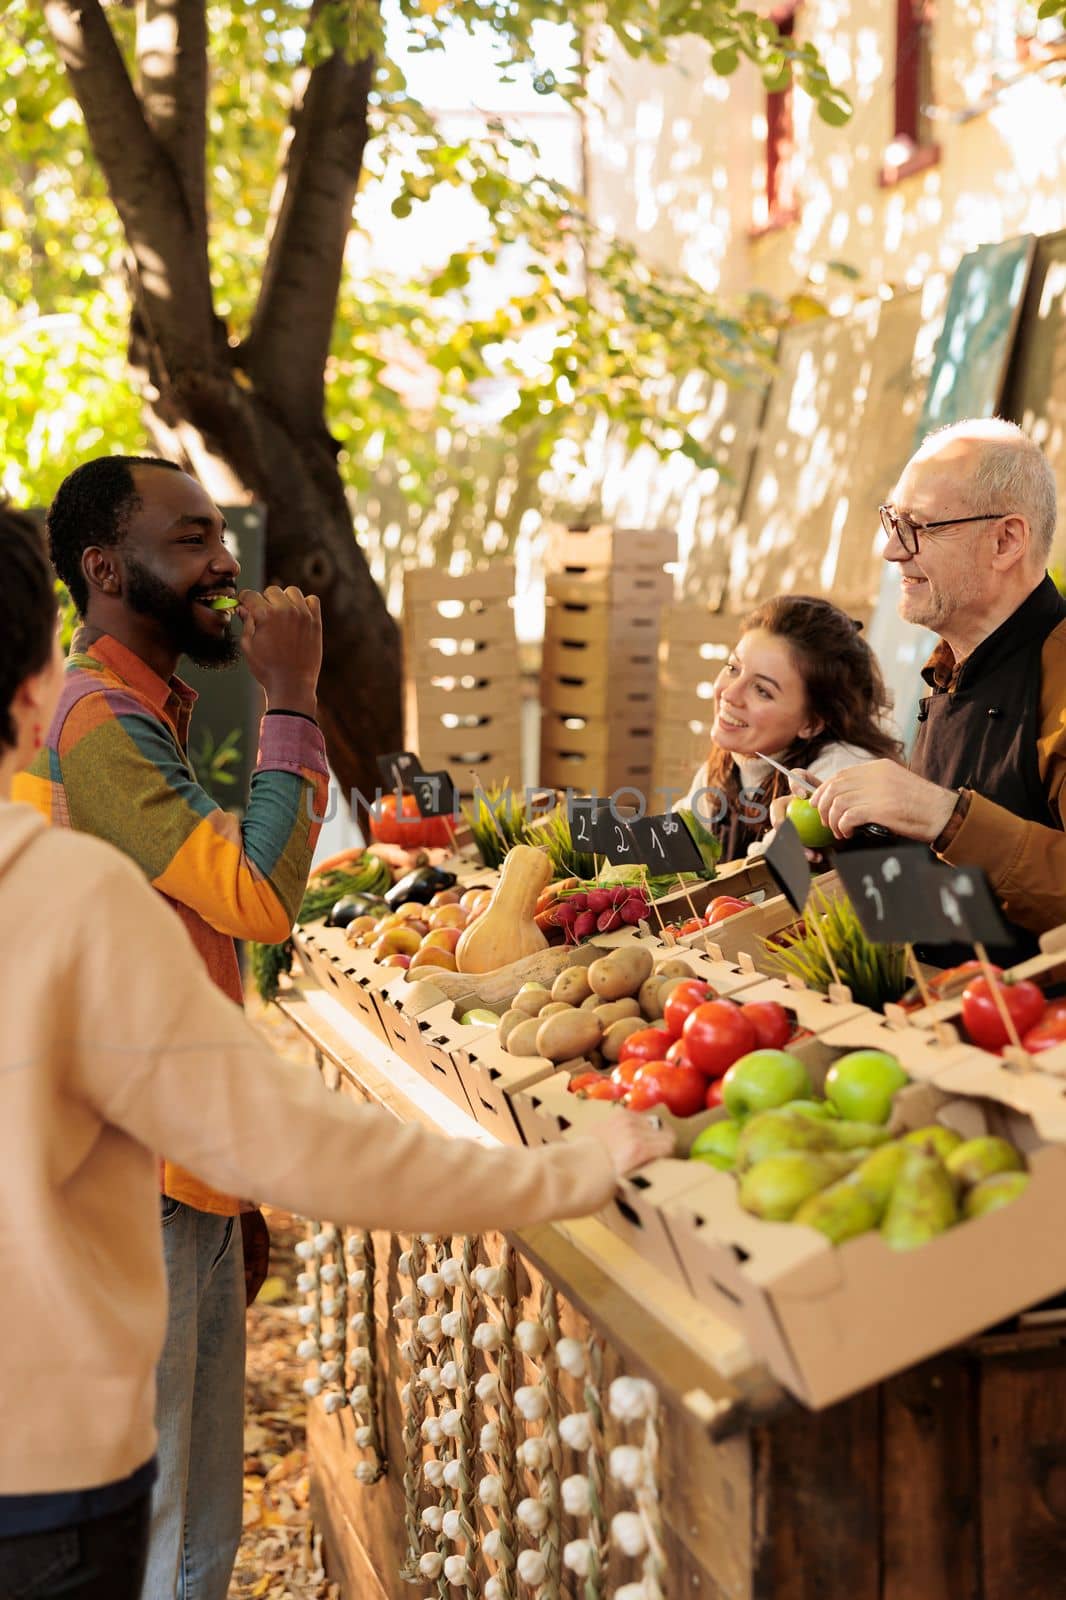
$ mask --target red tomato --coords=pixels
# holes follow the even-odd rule
[[[637,1072],[644,1063],[642,1059],[636,1057],[630,1060],[619,1062],[613,1069],[610,1075],[610,1080],[624,1090],[631,1086]]]
[[[697,1007],[686,1020],[682,1034],[691,1063],[709,1077],[721,1077],[735,1061],[755,1047],[756,1031],[740,1006],[731,1001],[718,999]]]
[[[722,1079],[713,1079],[708,1085],[704,1102],[706,1109],[715,1109],[723,1104]]]
[[[633,1094],[642,1095],[646,1083],[654,1086],[659,1102],[663,1103],[677,1117],[688,1117],[703,1109],[706,1090],[706,1077],[691,1066],[671,1065],[664,1061],[646,1063],[638,1072],[629,1096],[629,1104],[633,1105]]]
[[[639,1061],[662,1061],[673,1037],[665,1028],[647,1027],[631,1034],[623,1041],[619,1051],[619,1063],[635,1059]]]
[[[599,1082],[590,1086],[585,1092],[584,1097],[600,1101],[621,1101],[626,1093],[625,1087],[607,1078],[601,1078]]]
[[[683,1038],[679,1038],[674,1041],[667,1051],[664,1059],[672,1065],[690,1065]]]
[[[962,1020],[970,1040],[979,1047],[995,1051],[1008,1042],[1008,1035],[986,978],[982,976],[971,981],[962,994]],[[999,993],[1019,1035],[1024,1035],[1040,1021],[1046,1009],[1045,999],[1037,985],[1028,980],[1012,983],[996,981]]]
[[[589,1071],[584,1073],[578,1074],[571,1078],[567,1086],[567,1092],[574,1094],[584,1094],[594,1085],[606,1080],[603,1074],[597,1071]]]
[[[688,979],[680,982],[669,995],[664,1008],[663,1025],[673,1039],[681,1035],[687,1015],[699,1005],[716,998],[716,992],[710,984],[698,979]]]
[[[624,1102],[627,1108],[633,1111],[645,1111],[665,1102],[665,1094],[659,1077],[654,1074],[634,1082],[625,1095]]]
[[[750,902],[735,897],[725,896],[718,896],[711,902],[706,920],[708,925],[712,925],[734,914],[751,909]]]
[[[678,931],[680,936],[684,937],[702,931],[704,924],[699,918],[690,918],[679,927]]]
[[[792,1037],[793,1022],[785,1008],[776,1001],[742,1003],[743,1014],[756,1030],[756,1048],[783,1048]]]
[[[1040,1021],[1022,1036],[1022,1044],[1029,1053],[1036,1054],[1055,1048],[1066,1041],[1066,1001],[1058,1000],[1048,1004]]]

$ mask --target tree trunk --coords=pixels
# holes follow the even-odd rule
[[[372,799],[380,781],[375,756],[403,747],[401,636],[355,540],[351,516],[337,465],[335,444],[323,423],[311,434],[297,435],[267,398],[254,392],[239,372],[233,380],[206,375],[160,390],[158,354],[145,341],[143,324],[135,319],[130,356],[151,375],[147,393],[155,396],[148,421],[158,447],[173,458],[181,456],[216,500],[255,500],[266,508],[266,582],[296,585],[321,597],[323,610],[324,656],[319,693],[319,712],[331,764],[347,803],[354,792]]]

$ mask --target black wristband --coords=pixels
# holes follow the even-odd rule
[[[282,715],[300,718],[309,722],[316,727],[320,727],[316,718],[308,714],[293,710],[287,710],[283,708],[270,708],[264,714],[265,718],[272,715]]]

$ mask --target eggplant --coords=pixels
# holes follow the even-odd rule
[[[377,896],[360,894],[341,897],[333,905],[326,920],[326,926],[345,928],[357,917],[365,915],[383,915],[388,909],[383,899]]]
[[[425,905],[440,891],[454,887],[457,880],[455,874],[433,866],[423,866],[413,870],[400,879],[386,892],[384,899],[389,909],[394,910],[407,903],[413,902]]]

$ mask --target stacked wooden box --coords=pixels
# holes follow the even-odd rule
[[[541,690],[541,782],[552,787],[607,795],[627,785],[647,794],[651,784],[656,710],[657,657],[661,611],[673,595],[673,577],[663,569],[676,557],[676,536],[671,530],[622,530],[602,525],[583,529],[553,529],[549,548]]]
[[[694,774],[707,755],[713,718],[712,685],[739,634],[739,616],[716,613],[696,604],[677,604],[664,609],[658,655],[658,690],[653,783],[656,790],[671,789],[675,799],[689,788]]]
[[[470,794],[476,778],[482,785],[509,782],[519,789],[522,779],[520,722],[522,691],[512,603],[515,579],[514,564],[501,561],[458,577],[432,569],[410,569],[404,574],[405,732],[406,747],[417,752],[426,770],[447,769],[458,792]]]

